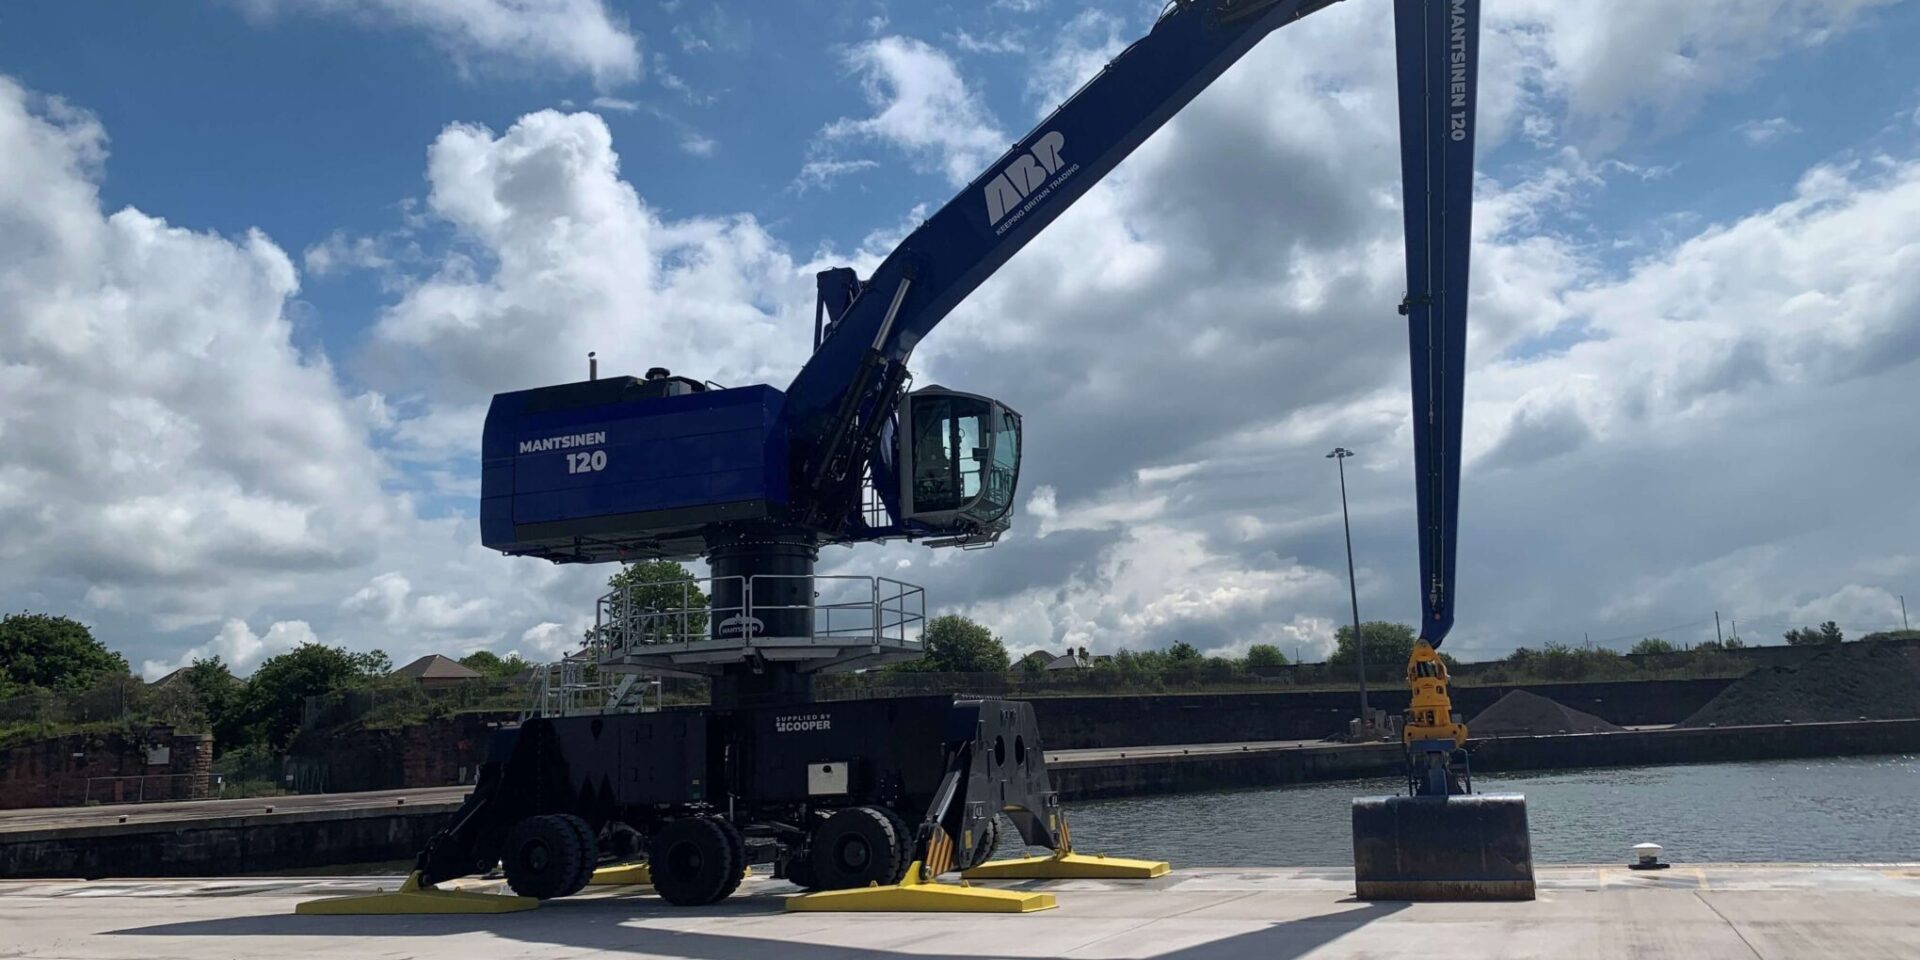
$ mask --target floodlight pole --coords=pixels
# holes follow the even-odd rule
[[[1353,456],[1353,452],[1343,447],[1337,447],[1326,457],[1337,461],[1339,475],[1348,566],[1354,645],[1358,667],[1360,716],[1363,733],[1369,733],[1372,726],[1368,700],[1364,641],[1357,602],[1357,590],[1347,495],[1344,479],[1344,459]]]

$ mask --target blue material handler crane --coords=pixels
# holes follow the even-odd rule
[[[677,903],[707,903],[731,893],[743,865],[761,861],[810,890],[928,883],[947,870],[986,870],[1004,812],[1030,846],[1050,847],[1061,872],[1071,849],[1029,706],[1006,701],[940,698],[832,703],[813,699],[813,676],[918,657],[909,629],[925,616],[917,587],[861,577],[855,601],[822,601],[835,579],[814,572],[821,546],[901,539],[962,548],[992,544],[1011,523],[1021,458],[1021,417],[1004,401],[937,386],[912,387],[912,350],[977,287],[1269,33],[1330,6],[1337,0],[1173,0],[1145,34],[909,235],[864,278],[848,267],[818,273],[813,352],[790,384],[722,387],[655,367],[644,376],[600,378],[496,395],[482,437],[482,540],[507,554],[570,564],[704,558],[712,575],[697,584],[613,593],[601,601],[595,651],[600,671],[706,676],[714,686],[709,708],[640,714],[535,717],[502,735],[467,807],[420,858],[420,880],[430,883],[502,863],[514,888],[539,898],[577,891],[593,862],[644,853],[661,894]],[[1439,647],[1452,624],[1477,70],[1479,0],[1393,0],[1404,186],[1410,344],[1423,625],[1408,675],[1414,701],[1405,729],[1410,796],[1355,804],[1355,852],[1363,896],[1512,896],[1532,894],[1524,808],[1519,798],[1474,795],[1465,768],[1465,728],[1451,717]],[[860,626],[834,626],[833,614],[853,609]]]

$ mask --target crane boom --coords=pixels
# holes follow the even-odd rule
[[[1407,296],[1399,310],[1409,321],[1422,614],[1421,638],[1437,649],[1454,623],[1453,595],[1458,511],[1475,135],[1479,5],[1477,0],[1395,0],[1407,278]]]
[[[874,271],[846,304],[848,275],[833,270],[822,276],[821,301],[832,314],[823,341],[787,388],[784,417],[794,461],[793,485],[821,498],[815,522],[831,524],[858,493],[859,475],[891,417],[905,363],[914,347],[971,292],[1271,31],[1331,5],[1339,0],[1173,0],[1148,34],[1135,42],[911,234]]]

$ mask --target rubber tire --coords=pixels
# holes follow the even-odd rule
[[[599,860],[599,843],[597,834],[584,819],[571,815],[561,815],[562,819],[569,821],[579,839],[581,853],[579,870],[573,881],[561,896],[572,896],[584,889],[590,882]]]
[[[891,819],[880,808],[863,806],[842,809],[815,828],[811,844],[811,862],[821,890],[861,888],[874,884],[892,884],[902,872],[900,843]]]
[[[715,901],[724,899],[735,892],[743,880],[747,867],[745,838],[739,829],[731,822],[721,817],[716,816],[711,818],[727,839],[730,851],[728,879]]]
[[[913,860],[913,848],[916,838],[916,831],[911,827],[903,816],[890,807],[879,806],[875,807],[889,818],[894,828],[896,839],[896,846],[899,863],[891,882],[897,884],[903,879]]]
[[[740,872],[732,868],[737,858],[728,835],[717,821],[707,817],[687,817],[671,821],[655,833],[649,845],[648,863],[655,891],[668,902],[680,906],[700,906],[718,901],[738,883]]]
[[[972,852],[972,860],[962,869],[969,869],[991,860],[998,845],[1001,832],[998,813],[987,821],[987,826]]]
[[[515,825],[509,834],[502,857],[508,884],[517,894],[544,900],[566,895],[581,871],[582,853],[578,830],[563,815],[536,815],[525,818]]]
[[[785,872],[787,881],[804,890],[819,889],[819,882],[811,861],[811,848],[805,854],[792,857],[787,863]]]

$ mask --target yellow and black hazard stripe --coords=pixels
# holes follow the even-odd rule
[[[1057,853],[1071,852],[1072,847],[1067,817],[1057,809],[1049,814],[1049,827],[1056,844],[1054,848]]]
[[[935,825],[927,843],[927,849],[924,861],[928,879],[936,877],[950,870],[953,864],[954,844],[952,837],[941,827]]]

